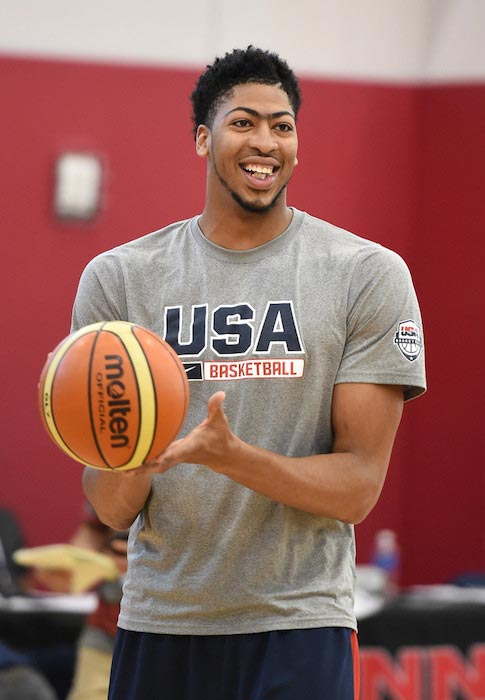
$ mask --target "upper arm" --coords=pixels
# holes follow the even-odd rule
[[[369,512],[377,500],[385,479],[394,441],[401,418],[403,407],[403,387],[399,385],[387,385],[356,383],[344,383],[335,385],[332,406],[332,423],[334,435],[333,452],[346,452],[354,454],[365,473],[364,477],[369,489]]]
[[[79,281],[72,312],[71,329],[73,331],[92,323],[109,320],[127,320],[128,316],[127,312],[123,276],[118,261],[108,254],[102,254],[90,262],[85,268]]]

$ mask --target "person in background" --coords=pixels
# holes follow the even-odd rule
[[[0,626],[0,700],[58,700],[54,689],[45,675],[35,662],[34,655],[29,649],[21,650],[17,649],[2,636]],[[14,552],[24,546],[25,542],[23,533],[16,516],[9,508],[0,505],[0,598],[23,595],[29,592],[32,585],[32,579],[30,570],[16,564],[13,558]]]
[[[77,646],[73,682],[67,700],[107,700],[111,663],[120,605],[122,580],[126,572],[127,562],[127,533],[115,531],[102,523],[90,505],[86,502],[83,520],[70,540],[70,544],[106,554],[112,557],[121,576],[117,581],[103,583],[97,586],[98,602],[96,608],[88,617],[80,635]],[[37,581],[50,590],[64,593],[69,592],[71,573],[63,570],[36,569],[35,574]]]
[[[54,690],[42,673],[32,665],[32,661],[27,654],[12,649],[9,645],[0,640],[0,700],[57,700],[57,696]]]
[[[22,548],[25,544],[24,536],[18,520],[14,513],[8,508],[4,506],[0,506],[0,595],[7,596],[28,591],[32,584],[30,571],[24,567],[17,564],[13,559],[13,555],[16,550]]]

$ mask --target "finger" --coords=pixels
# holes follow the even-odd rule
[[[162,473],[181,461],[181,451],[178,445],[183,445],[183,439],[179,439],[174,441],[162,452],[154,459],[149,462],[145,462],[140,468],[145,474]]]
[[[225,399],[226,395],[224,391],[218,391],[209,398],[208,403],[208,418],[210,419],[215,417],[221,413],[225,415],[223,410],[222,405]]]
[[[145,478],[150,476],[156,471],[157,471],[154,467],[154,462],[152,461],[150,462],[146,462],[139,466],[124,470],[120,470],[119,472],[122,478],[131,478],[135,479],[140,478]]]

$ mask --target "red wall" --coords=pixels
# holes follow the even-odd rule
[[[402,577],[403,584],[443,581],[462,571],[485,568],[482,399],[482,296],[479,282],[484,250],[485,200],[483,192],[485,85],[428,87],[392,86],[345,82],[303,80],[304,103],[299,126],[300,163],[290,187],[288,202],[399,251],[411,267],[424,314],[430,387],[427,395],[407,406],[384,492],[375,510],[358,529],[359,561],[367,560],[373,535],[378,527],[393,527],[398,533],[403,552]],[[0,202],[4,275],[3,318],[2,486],[1,501],[18,512],[30,545],[66,540],[78,522],[82,498],[80,483],[82,467],[63,457],[44,432],[37,414],[36,385],[46,355],[68,331],[72,301],[82,268],[95,253],[201,210],[204,194],[204,164],[195,156],[191,133],[189,96],[197,73],[181,70],[0,58],[1,132]],[[68,225],[55,219],[52,208],[55,157],[60,151],[73,149],[92,150],[102,154],[106,174],[102,213],[92,224]]]

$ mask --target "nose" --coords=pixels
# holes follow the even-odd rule
[[[251,147],[264,154],[268,154],[277,148],[277,141],[274,132],[268,123],[262,121],[251,133],[250,143]]]

